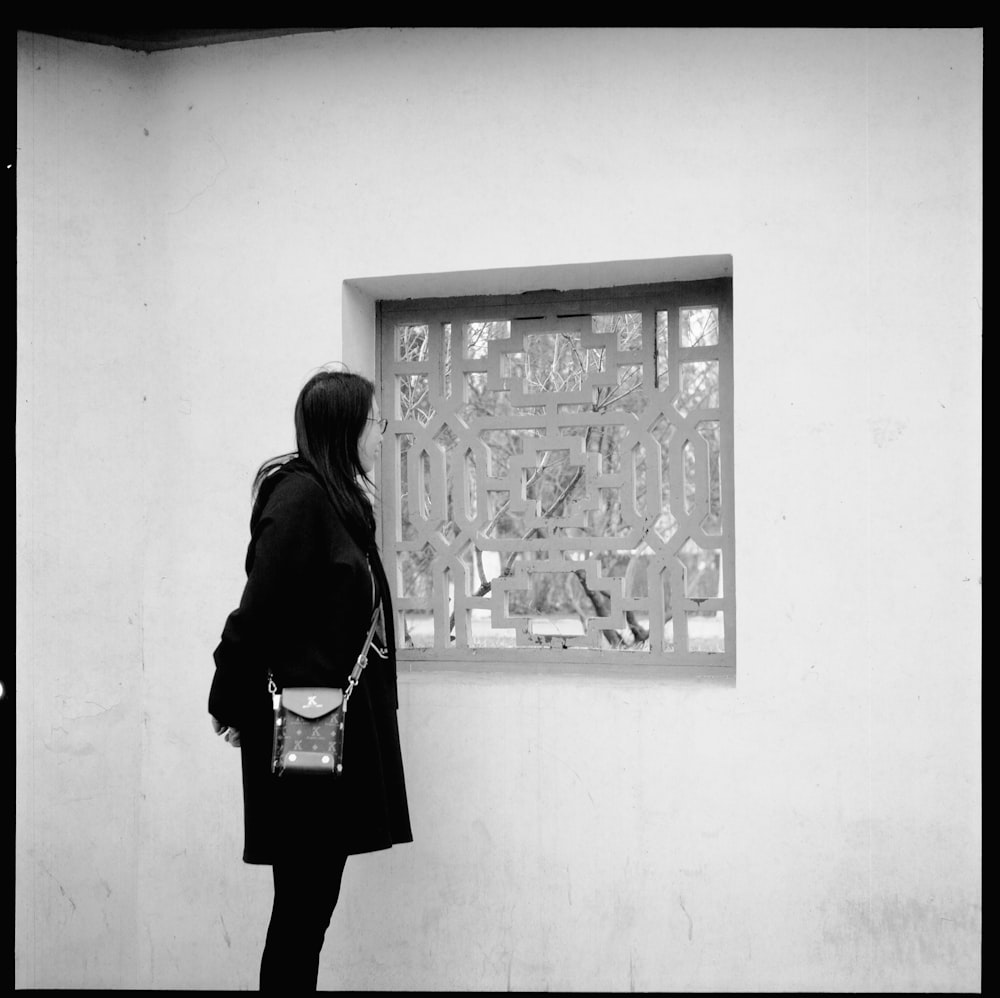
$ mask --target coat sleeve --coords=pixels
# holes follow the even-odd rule
[[[240,728],[249,706],[265,694],[267,670],[292,660],[299,671],[322,666],[322,632],[331,625],[323,611],[332,592],[349,587],[349,566],[338,564],[334,555],[333,521],[328,500],[318,485],[301,476],[291,476],[275,488],[254,527],[247,562],[247,580],[239,606],[228,618],[214,656],[216,669],[209,698],[209,712],[221,722]]]

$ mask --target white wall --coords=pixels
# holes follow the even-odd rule
[[[416,842],[351,861],[324,955],[320,986],[373,989],[753,990],[978,990],[980,977],[980,397],[982,36],[980,31],[374,30],[315,34],[144,55],[24,34],[18,44],[17,773],[16,983],[23,987],[253,988],[269,903],[269,870],[242,865],[238,757],[212,735],[205,710],[213,644],[241,589],[251,473],[263,457],[290,448],[293,397],[314,366],[366,347],[341,341],[342,282],[351,278],[713,254],[734,256],[738,630],[738,682],[501,673],[413,672],[402,677],[400,715]]]

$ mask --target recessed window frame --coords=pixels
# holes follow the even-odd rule
[[[486,671],[558,670],[564,668],[588,674],[610,672],[620,676],[663,675],[734,679],[736,656],[736,573],[734,536],[732,310],[732,260],[731,256],[677,258],[485,271],[470,271],[344,280],[343,358],[355,369],[369,369],[380,383],[383,378],[378,340],[384,315],[395,308],[466,306],[484,302],[517,303],[541,302],[553,296],[543,290],[552,284],[573,287],[575,279],[599,277],[617,279],[624,275],[667,277],[666,281],[596,286],[573,292],[554,292],[561,301],[604,299],[611,303],[600,308],[625,308],[621,300],[648,290],[651,284],[663,284],[682,298],[688,289],[717,285],[723,361],[720,374],[727,429],[723,434],[721,464],[726,497],[724,510],[727,551],[725,584],[727,596],[725,655],[697,655],[686,661],[676,655],[668,665],[639,660],[639,655],[624,653],[607,670],[607,655],[529,656],[524,659],[517,648],[512,656],[485,649],[399,649],[401,673],[488,667]],[[514,292],[495,295],[453,294],[457,291],[518,287],[531,288],[527,293]],[[424,300],[415,296],[425,288],[444,293]],[[669,279],[679,273],[697,279],[690,282]],[[687,294],[687,305],[703,304],[701,298]],[[378,467],[375,480],[381,485]]]

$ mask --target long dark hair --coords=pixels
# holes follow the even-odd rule
[[[369,379],[345,370],[323,370],[312,376],[301,389],[295,407],[296,451],[271,458],[262,464],[255,475],[252,494],[255,505],[261,488],[268,477],[293,458],[300,458],[307,463],[325,488],[337,513],[351,532],[367,546],[374,541],[375,522],[370,501],[361,483],[365,482],[374,491],[374,484],[360,463],[358,445],[371,409],[375,391],[374,385]]]

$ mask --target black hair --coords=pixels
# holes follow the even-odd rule
[[[375,522],[370,500],[360,482],[365,482],[374,491],[374,484],[360,462],[359,441],[370,413],[375,392],[374,384],[363,376],[346,371],[323,370],[312,376],[301,389],[295,407],[296,451],[268,459],[259,467],[253,482],[253,499],[256,504],[262,485],[273,473],[296,456],[308,464],[326,490],[336,512],[355,536],[367,546],[374,542]]]

